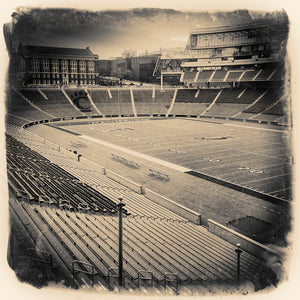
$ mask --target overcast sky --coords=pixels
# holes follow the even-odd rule
[[[17,14],[12,29],[12,39],[15,46],[20,42],[27,44],[85,48],[89,46],[93,52],[103,58],[120,56],[124,49],[131,49],[141,53],[148,51],[157,51],[162,48],[185,47],[191,30],[198,28],[203,28],[249,22],[264,15],[269,12],[241,10],[207,12],[206,10],[198,11],[193,10],[183,11],[169,9],[143,8],[124,10],[102,10],[96,11],[68,9],[43,9],[39,8],[31,9],[23,7],[14,10]]]

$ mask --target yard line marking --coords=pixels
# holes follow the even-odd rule
[[[105,141],[95,138],[85,135],[80,135],[82,136],[78,136],[78,138],[83,138],[91,141],[122,152],[141,158],[148,161],[156,163],[175,170],[177,171],[184,172],[191,171],[190,169],[159,159],[156,158],[151,156],[134,151]]]

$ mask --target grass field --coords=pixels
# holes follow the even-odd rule
[[[33,126],[29,130],[72,150],[76,150],[86,158],[114,171],[121,175],[200,213],[204,224],[209,217],[224,224],[230,221],[247,216],[252,216],[276,226],[280,232],[287,230],[290,217],[289,209],[278,205],[187,174],[172,167],[155,160],[151,161],[151,157],[243,185],[288,200],[292,197],[292,158],[289,145],[290,141],[290,134],[275,127],[234,122],[229,123],[207,122],[186,119],[150,120],[145,119],[141,121],[68,125],[63,128],[83,134],[78,137],[45,125]],[[115,154],[135,162],[139,164],[140,168],[134,168],[113,159],[111,154]],[[160,180],[149,173],[150,168],[170,176],[170,181]],[[87,147],[74,147],[79,142],[84,143]],[[100,144],[85,136],[105,142]],[[142,154],[148,156],[135,155],[135,153]]]

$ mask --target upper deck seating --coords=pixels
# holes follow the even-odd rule
[[[270,76],[274,71],[274,68],[264,68],[257,76],[255,79],[255,81],[267,81]]]
[[[200,82],[203,81],[208,81],[213,73],[215,71],[213,70],[204,70],[200,72],[198,78],[195,80]]]
[[[194,82],[195,80],[195,79],[197,72],[184,72],[184,74],[182,82],[191,83],[189,82]]]
[[[226,76],[226,81],[238,81],[238,80],[242,74],[244,72],[242,71],[229,71],[227,78]]]
[[[239,80],[240,81],[252,81],[255,76],[256,76],[259,71],[260,70],[246,70],[242,76]]]
[[[227,73],[227,71],[219,70],[217,70],[213,76],[211,80],[212,81],[223,81]]]

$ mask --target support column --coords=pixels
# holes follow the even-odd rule
[[[120,201],[118,205],[119,211],[119,286],[122,287],[123,285],[123,208],[125,205],[126,204],[122,203],[123,198],[121,197],[119,197],[119,201]]]

